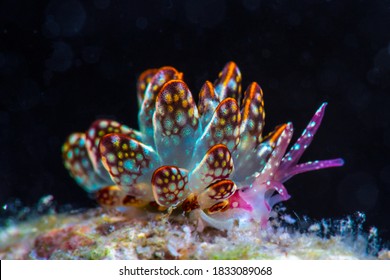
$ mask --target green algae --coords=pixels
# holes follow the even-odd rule
[[[86,247],[76,250],[76,252],[74,254],[78,256],[80,259],[91,260],[99,260],[106,259],[110,254],[110,250],[107,248],[102,247],[98,246],[93,246],[92,248],[90,247]]]
[[[269,255],[270,254],[262,253],[258,250],[254,250],[252,246],[248,245],[243,245],[239,246],[236,246],[234,249],[230,250],[212,253],[209,258],[213,260],[234,260],[253,259],[272,259],[274,258]]]

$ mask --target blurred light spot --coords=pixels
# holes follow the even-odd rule
[[[354,49],[358,48],[359,47],[359,43],[357,38],[355,34],[354,33],[350,33],[346,35],[344,39],[344,44],[348,47]]]
[[[271,51],[267,49],[264,49],[261,51],[262,57],[267,59],[270,58],[271,54]]]
[[[216,26],[224,20],[226,12],[226,4],[224,0],[212,0],[206,1],[188,0],[185,5],[185,12],[188,20],[192,23],[200,26],[206,28],[212,28]]]
[[[259,0],[243,0],[243,5],[246,9],[250,11],[254,11],[258,9],[260,7],[261,1]]]
[[[275,78],[271,79],[269,83],[269,87],[274,90],[275,90],[279,89],[280,85],[280,83],[279,79],[278,79]]]
[[[4,111],[0,111],[0,124],[2,128],[8,127],[10,122],[10,117],[8,112]]]
[[[374,59],[374,64],[372,68],[368,71],[367,75],[367,79],[373,84],[381,86],[381,88],[385,88],[390,87],[390,55],[388,51],[388,48],[383,48],[379,50]]]
[[[308,77],[304,78],[303,78],[300,84],[302,88],[307,89],[311,88],[312,86],[312,82],[310,78]]]
[[[21,59],[18,54],[9,52],[0,52],[0,74],[13,74],[18,69],[21,64]]]
[[[336,86],[338,81],[338,76],[334,69],[324,69],[319,73],[318,82],[321,88],[327,88]]]
[[[110,0],[94,0],[94,4],[97,9],[105,9],[109,7],[111,3],[110,4]]]
[[[378,187],[374,178],[370,174],[361,172],[362,173],[356,173],[348,174],[340,183],[338,187],[338,195],[337,193],[338,202],[348,211],[367,211],[373,208],[376,204],[378,200]]]
[[[390,191],[390,165],[388,165],[386,166],[381,169],[380,176],[382,182],[386,185],[387,189],[389,189]]]
[[[183,46],[182,40],[180,34],[175,34],[174,39],[174,44],[176,49],[178,50],[182,50]]]
[[[96,63],[100,60],[101,52],[101,48],[96,46],[87,46],[83,48],[82,52],[82,56],[83,60],[87,63],[92,63],[90,64]]]
[[[301,19],[300,15],[298,13],[292,12],[291,12],[288,17],[288,21],[290,25],[294,26],[298,26],[300,25],[302,20]]]
[[[144,17],[138,17],[136,21],[136,24],[137,28],[141,29],[142,30],[146,29],[148,25],[148,20]]]
[[[300,60],[301,64],[306,65],[311,65],[313,61],[313,59],[312,54],[308,51],[304,51],[301,55]]]
[[[86,13],[83,7],[79,1],[75,0],[69,0],[65,1],[61,0],[52,0],[48,5],[46,11],[46,20],[44,25],[44,29],[52,36],[57,36],[57,32],[58,33],[63,36],[67,37],[71,37],[79,34],[86,20]]]
[[[59,36],[60,34],[60,27],[56,21],[55,20],[53,16],[47,16],[46,20],[43,26],[43,35],[49,38],[54,38]]]
[[[367,88],[361,83],[357,81],[356,81],[348,87],[347,94],[348,100],[352,107],[359,111],[364,109],[369,105],[371,98],[371,94]]]
[[[380,83],[380,79],[382,74],[380,69],[376,67],[373,67],[368,71],[367,76],[368,81],[372,83],[373,84],[378,85]]]
[[[25,111],[31,109],[42,101],[42,93],[38,85],[34,80],[30,79],[23,79],[19,80],[17,84],[13,85],[12,89],[10,93],[11,98],[9,102],[9,109],[12,111]]]
[[[383,136],[383,145],[389,148],[390,148],[390,127],[389,127],[385,129]]]
[[[381,48],[383,49],[379,50],[374,59],[374,64],[376,67],[383,68],[389,70],[390,70],[390,56],[388,50],[385,48]]]
[[[364,206],[366,210],[372,209],[375,205],[378,199],[378,190],[376,185],[370,184],[361,184],[358,188],[356,194],[357,199],[360,204]]]
[[[46,67],[51,70],[54,71],[59,72],[63,72],[69,69],[72,65],[73,56],[73,52],[70,46],[67,44],[63,42],[57,42],[53,44],[53,51],[50,57],[46,62]]]

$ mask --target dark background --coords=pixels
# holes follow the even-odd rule
[[[74,0],[28,1],[1,0],[0,5],[0,206],[18,198],[26,206],[34,206],[43,195],[52,194],[58,206],[70,204],[77,208],[96,205],[68,175],[62,164],[60,148],[67,135],[75,131],[84,131],[97,117],[109,117],[137,128],[137,109],[135,89],[137,76],[147,68],[171,65],[184,72],[186,81],[195,96],[206,79],[213,81],[226,62],[233,59],[242,71],[244,89],[252,81],[258,81],[265,93],[267,132],[281,122],[292,121],[296,129],[295,139],[323,101],[328,101],[329,105],[321,128],[302,160],[343,157],[346,163],[344,167],[303,174],[288,181],[286,185],[292,197],[286,204],[291,211],[316,219],[333,217],[338,218],[362,210],[367,216],[367,226],[378,226],[381,237],[390,240],[390,72],[390,1],[380,0],[376,1],[260,0],[227,1],[223,0],[152,1],[99,0],[89,1]]]

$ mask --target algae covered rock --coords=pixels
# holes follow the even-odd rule
[[[134,218],[116,213],[105,213],[98,209],[93,209],[77,214],[50,214],[4,227],[0,230],[0,259],[7,259],[233,259],[385,259],[389,259],[389,251],[385,249],[368,250],[372,244],[369,239],[374,237],[361,233],[353,233],[339,232],[331,236],[325,237],[319,235],[315,223],[308,232],[302,233],[287,227],[271,225],[265,229],[261,229],[260,225],[253,223],[241,227],[237,225],[228,231],[222,231],[206,227],[202,232],[197,231],[197,225],[180,216],[168,218],[159,214],[150,214]]]

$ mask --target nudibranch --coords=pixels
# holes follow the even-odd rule
[[[234,62],[228,62],[214,83],[206,81],[200,91],[197,105],[183,78],[183,74],[171,66],[147,70],[140,75],[137,85],[139,131],[113,120],[105,119],[96,120],[86,132],[70,134],[62,149],[65,166],[78,184],[93,195],[101,206],[111,208],[135,207],[147,210],[187,213],[189,218],[196,219],[200,225],[224,229],[230,228],[236,222],[255,221],[266,227],[273,205],[290,198],[283,183],[294,175],[304,172],[343,165],[343,159],[336,159],[298,163],[304,151],[310,144],[324,116],[326,103],[322,104],[294,145],[286,152],[293,134],[292,122],[280,125],[267,135],[263,135],[265,119],[263,92],[257,82],[251,82],[241,98],[241,72]]]

